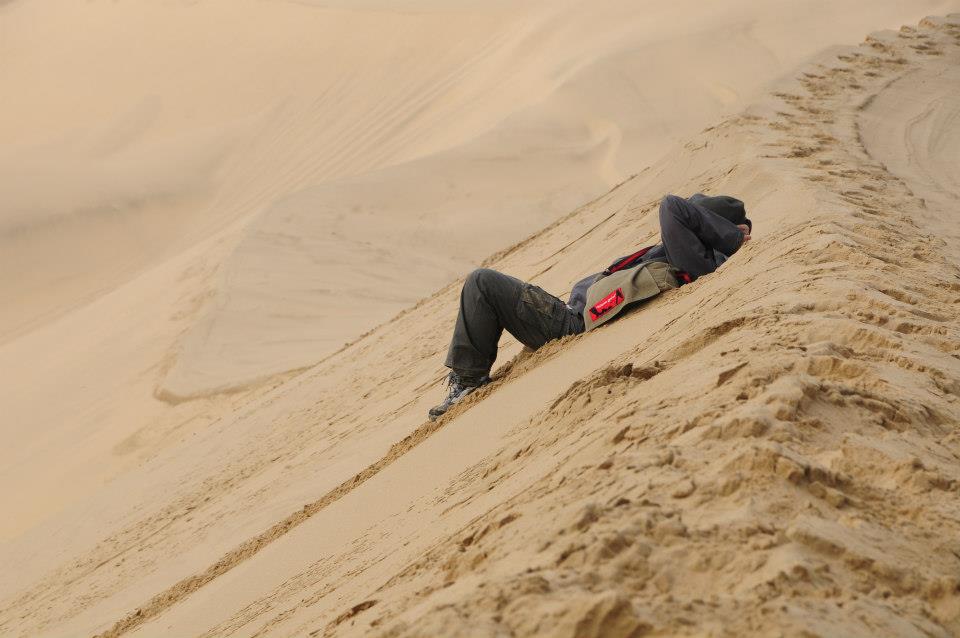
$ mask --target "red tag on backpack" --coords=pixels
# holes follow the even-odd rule
[[[617,306],[624,301],[624,295],[620,287],[602,299],[590,309],[590,313],[592,321],[596,321],[604,314]]]

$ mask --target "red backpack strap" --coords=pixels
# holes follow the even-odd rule
[[[604,272],[605,275],[609,275],[620,270],[630,267],[639,263],[645,254],[655,246],[649,246],[643,248],[632,254],[619,259],[610,265]]]

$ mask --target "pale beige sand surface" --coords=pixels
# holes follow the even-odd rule
[[[441,99],[451,118],[490,91],[470,126],[451,133],[432,120],[392,141],[378,137],[350,170],[307,168],[319,138],[302,142],[303,172],[278,186],[264,147],[241,121],[242,153],[227,143],[204,189],[154,182],[143,199],[104,187],[137,153],[104,168],[87,142],[63,172],[99,201],[137,210],[76,212],[31,234],[12,216],[9,239],[34,258],[61,232],[63,260],[89,251],[103,260],[55,290],[64,265],[11,278],[11,299],[27,299],[5,321],[3,404],[5,535],[0,561],[0,635],[490,635],[626,636],[660,634],[954,635],[960,632],[960,465],[956,153],[960,20],[955,16],[871,37],[863,46],[833,50],[784,79],[775,93],[740,113],[739,97],[708,112],[737,111],[688,136],[698,116],[667,126],[652,167],[621,165],[629,125],[570,128],[558,96],[604,76],[555,75],[556,49],[529,45],[537,72],[518,76],[518,86],[541,86],[529,95],[504,89],[502,60],[465,84],[478,93]],[[458,280],[301,374],[238,390],[237,381],[312,363],[289,353],[307,348],[319,359],[337,340],[302,326],[322,318],[322,294],[341,299],[338,280],[311,276],[310,261],[371,231],[376,239],[362,249],[436,288],[488,254],[634,169],[640,174],[485,262],[559,293],[618,253],[656,240],[656,203],[665,192],[735,192],[749,203],[756,239],[716,274],[662,297],[604,329],[555,344],[500,369],[498,382],[436,425],[422,418],[442,394],[440,365],[456,307]],[[215,79],[197,112],[157,124],[156,149],[135,145],[152,175],[163,157],[192,179],[203,167],[179,163],[169,140],[192,116],[200,129],[269,112],[286,78],[254,87],[186,59],[177,70]],[[555,208],[492,210],[486,226],[468,223],[495,195],[487,193],[457,222],[449,221],[470,189],[423,215],[424,228],[450,223],[430,239],[434,262],[408,259],[422,251],[398,218],[375,218],[364,202],[412,219],[437,198],[419,192],[416,177],[459,166],[483,165],[477,183],[538,207],[535,189],[554,188]],[[182,31],[163,13],[145,16],[158,32],[196,38],[228,19],[219,3],[165,4],[206,17]],[[249,3],[232,27],[259,38],[270,7],[283,7],[285,28],[311,34],[298,3]],[[54,182],[30,190],[22,174],[8,192],[51,218],[63,216]],[[357,26],[393,34],[399,21],[440,11],[419,6],[386,18],[373,6],[349,14]],[[515,9],[496,4],[485,24],[468,7],[441,11],[444,20],[464,19],[480,41]],[[636,33],[597,28],[593,53],[570,56],[600,62]],[[67,106],[31,111],[25,98],[15,111],[23,122],[64,121]],[[0,8],[3,29],[30,16],[37,6],[25,1]],[[110,255],[110,235],[128,224],[144,238]],[[384,318],[428,291],[410,287],[383,305]],[[565,34],[556,14],[529,5],[547,34]],[[520,159],[554,138],[572,142],[528,165]],[[882,18],[850,10],[829,23],[837,29]],[[217,95],[242,84],[245,90],[216,118]],[[5,134],[26,149],[35,140],[4,119]],[[449,28],[435,45],[472,47]],[[551,124],[542,138],[523,144],[534,122]],[[281,346],[262,335],[279,328],[291,338]],[[359,207],[342,220],[330,200]],[[96,108],[79,103],[76,114],[97,121]],[[59,144],[82,134],[51,129]],[[554,185],[536,167],[568,177]],[[0,65],[8,79],[29,70]],[[520,350],[507,339],[503,363]],[[289,140],[304,139],[294,116]],[[296,146],[275,142],[282,159]],[[219,386],[234,394],[205,396]]]
[[[237,405],[319,360],[503,248],[656,161],[670,146],[758,96],[768,83],[825,46],[953,7],[951,0],[758,2],[747,0],[708,6],[695,2],[576,1],[363,3],[208,0],[203,2],[129,3],[20,0],[0,6],[0,84],[5,88],[0,131],[0,328],[1,481],[13,487],[0,495],[0,539],[12,539],[31,530],[70,508],[80,508],[107,481],[206,427]]]

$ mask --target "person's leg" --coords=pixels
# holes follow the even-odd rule
[[[565,303],[539,288],[518,279],[490,269],[477,269],[468,276],[462,289],[459,313],[445,364],[461,376],[477,378],[487,374],[496,360],[498,343],[503,330],[507,330],[523,344],[535,350],[547,342],[564,336],[575,330],[573,318]]]
[[[718,265],[713,253],[714,249],[726,255],[732,255],[740,246],[743,240],[743,234],[736,225],[703,207],[675,195],[668,195],[662,201],[660,207],[661,236],[667,259],[671,265],[680,270],[688,273],[694,278],[713,272]]]

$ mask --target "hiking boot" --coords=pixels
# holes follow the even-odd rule
[[[449,374],[447,383],[449,388],[448,396],[441,404],[434,407],[429,410],[429,417],[432,422],[448,411],[451,407],[482,386],[490,382],[490,378],[487,374],[480,377],[470,377],[460,375],[452,370]]]

